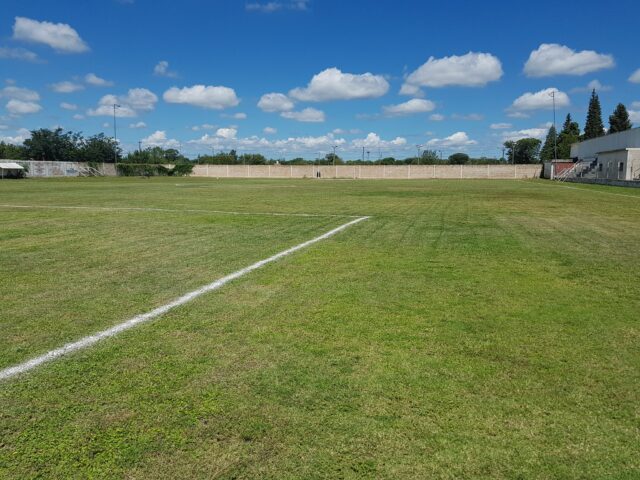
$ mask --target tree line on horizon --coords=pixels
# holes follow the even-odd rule
[[[583,134],[581,133],[579,124],[573,121],[570,114],[567,114],[562,130],[558,134],[554,125],[549,128],[544,144],[539,141],[541,146],[539,157],[541,161],[550,161],[554,159],[570,159],[571,144],[599,137],[632,129],[633,125],[630,120],[628,110],[624,104],[619,103],[609,117],[609,129],[605,130],[602,118],[602,108],[595,88],[591,95]]]
[[[473,158],[462,152],[453,153],[446,159],[440,158],[435,150],[425,150],[418,156],[397,159],[391,156],[375,160],[346,160],[333,153],[311,160],[299,157],[288,160],[282,159],[268,159],[260,153],[248,153],[240,155],[234,150],[208,155],[200,155],[192,161],[175,149],[155,146],[137,150],[124,155],[118,142],[102,133],[85,138],[81,132],[65,132],[62,128],[33,130],[30,137],[19,146],[0,141],[0,159],[86,162],[95,163],[122,163],[135,165],[194,163],[198,164],[265,165],[283,164],[290,165],[384,165],[429,164],[497,164],[506,162],[518,164],[537,163],[557,159],[570,159],[570,148],[573,143],[627,130],[633,127],[625,104],[619,103],[609,118],[609,129],[605,131],[599,98],[594,88],[591,95],[584,131],[580,130],[579,124],[568,113],[559,134],[553,124],[549,129],[544,143],[534,137],[505,141],[506,158]]]

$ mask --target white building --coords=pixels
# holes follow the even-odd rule
[[[629,130],[600,137],[573,144],[571,148],[571,157],[576,160],[590,165],[588,169],[593,177],[597,178],[623,180],[632,180],[640,178],[640,127]]]

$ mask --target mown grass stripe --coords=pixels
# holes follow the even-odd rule
[[[0,380],[8,379],[29,371],[43,364],[79,350],[87,348],[102,340],[115,336],[140,324],[147,322],[160,316],[177,307],[185,304],[206,293],[219,289],[228,283],[264,266],[328,238],[348,228],[369,218],[370,217],[359,217],[312,239],[280,252],[272,256],[241,269],[180,297],[149,312],[139,315],[112,327],[63,346],[15,366],[0,370]]]

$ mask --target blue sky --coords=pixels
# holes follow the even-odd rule
[[[503,140],[527,136],[544,137],[552,116],[550,92],[555,93],[559,126],[567,112],[583,126],[591,86],[596,86],[602,102],[604,122],[619,101],[626,104],[636,125],[640,125],[640,56],[633,38],[640,12],[640,2],[620,1],[612,8],[596,1],[522,3],[499,1],[476,2],[455,0],[445,2],[336,0],[233,0],[217,1],[133,0],[49,1],[4,0],[0,16],[0,140],[18,142],[27,135],[26,129],[61,127],[90,135],[102,131],[112,135],[111,104],[118,102],[118,136],[125,150],[152,145],[178,147],[189,156],[234,148],[242,152],[261,152],[271,157],[314,157],[328,153],[334,144],[345,158],[360,158],[363,145],[371,157],[415,155],[417,145],[449,154],[462,150],[474,155],[498,156]]]

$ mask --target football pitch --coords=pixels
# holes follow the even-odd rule
[[[409,181],[252,180],[95,178],[83,179],[2,181],[0,192],[0,478],[616,478],[639,478],[640,470],[640,190],[534,181],[496,180]]]

